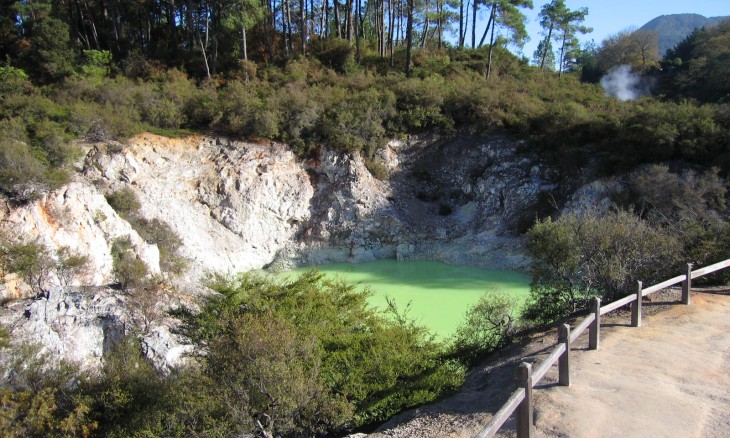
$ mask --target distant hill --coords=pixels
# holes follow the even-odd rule
[[[642,30],[657,31],[659,35],[659,55],[663,57],[667,50],[673,47],[687,36],[696,28],[715,26],[725,20],[730,19],[730,16],[724,16],[708,18],[698,14],[674,14],[670,15],[662,15],[650,21],[641,27]]]

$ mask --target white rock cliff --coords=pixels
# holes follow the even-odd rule
[[[358,262],[382,258],[431,259],[496,268],[519,269],[527,265],[514,227],[536,202],[541,192],[553,189],[535,158],[516,153],[517,145],[505,138],[468,138],[392,141],[378,157],[392,175],[386,182],[373,178],[360,157],[323,150],[317,160],[300,160],[284,145],[273,143],[258,144],[196,136],[175,140],[145,133],[125,143],[82,144],[87,153],[74,182],[27,205],[13,207],[6,201],[0,212],[0,232],[19,241],[36,240],[53,250],[66,246],[90,259],[87,274],[74,278],[71,285],[97,287],[84,293],[59,288],[59,279],[50,276],[46,282],[54,292],[43,297],[14,302],[1,308],[0,318],[17,336],[35,339],[56,355],[94,367],[112,338],[127,332],[136,319],[127,296],[105,287],[113,282],[111,247],[114,239],[129,236],[135,255],[145,263],[153,274],[160,273],[160,251],[140,236],[108,203],[104,195],[124,188],[133,190],[140,202],[142,217],[166,222],[183,241],[178,253],[191,261],[183,280],[195,285],[206,272],[241,272],[270,266],[277,268],[341,261]],[[187,348],[169,332],[169,322],[155,322],[145,330],[145,349],[161,368],[175,365]],[[5,285],[3,298],[18,298],[18,289]],[[175,301],[159,299],[163,306]]]

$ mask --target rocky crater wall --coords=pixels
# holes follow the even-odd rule
[[[46,280],[56,293],[3,307],[3,319],[32,338],[36,333],[49,350],[69,359],[99,358],[110,335],[127,332],[137,315],[123,296],[106,286],[114,283],[111,249],[114,239],[129,236],[135,255],[149,267],[152,274],[161,274],[159,247],[145,241],[109,204],[104,195],[123,189],[132,189],[141,203],[140,216],[165,222],[182,239],[178,253],[190,261],[188,271],[172,281],[193,286],[208,272],[238,272],[262,268],[285,269],[296,266],[345,261],[359,262],[383,258],[406,260],[425,259],[505,269],[523,269],[528,265],[517,233],[520,221],[532,218],[542,195],[555,187],[554,179],[535,157],[518,153],[519,145],[505,137],[412,138],[390,142],[375,160],[390,171],[388,180],[375,179],[359,156],[323,150],[317,159],[300,160],[284,145],[273,143],[247,143],[218,138],[196,136],[173,140],[145,133],[123,144],[111,142],[82,145],[86,152],[74,182],[29,204],[15,207],[4,201],[0,214],[2,235],[39,241],[52,250],[65,246],[89,258],[89,272],[70,281],[70,287],[97,287],[93,295],[75,295],[52,276]],[[148,350],[161,364],[174,362],[181,348],[161,328],[147,329]],[[8,284],[2,289],[5,299],[22,297],[22,289]],[[163,307],[175,301],[159,299]]]

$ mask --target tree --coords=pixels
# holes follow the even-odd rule
[[[544,71],[553,70],[555,63],[555,57],[554,52],[552,46],[552,41],[548,40],[543,40],[539,42],[537,47],[533,55],[533,63],[540,66],[540,70]]]
[[[148,266],[134,254],[129,236],[125,238],[119,238],[114,241],[112,245],[111,251],[113,262],[113,272],[122,290],[126,290],[130,287],[139,286],[148,273]]]
[[[494,0],[488,3],[490,6],[490,16],[485,31],[479,44],[481,46],[487,34],[491,30],[490,36],[488,60],[487,73],[488,79],[491,75],[493,50],[495,43],[495,30],[499,27],[507,30],[509,37],[508,41],[519,47],[523,46],[528,37],[525,27],[526,17],[518,8],[532,8],[533,4],[531,0]]]
[[[71,250],[70,248],[63,246],[56,250],[56,264],[55,268],[57,277],[62,287],[66,287],[75,276],[85,274],[89,262],[88,257]]]
[[[604,72],[618,65],[630,65],[634,71],[645,72],[653,67],[658,66],[658,33],[650,31],[637,30],[635,31],[624,31],[606,38],[601,44],[601,46],[597,53],[597,60],[600,67]]]
[[[249,81],[248,64],[247,35],[247,29],[253,26],[263,18],[264,12],[261,2],[257,0],[232,0],[227,5],[227,9],[223,21],[224,26],[240,30],[241,38],[241,55],[242,57],[246,83]]]
[[[407,16],[406,39],[406,60],[405,73],[407,77],[411,77],[412,46],[413,40],[413,25],[415,9],[415,0],[407,0]]]
[[[714,27],[696,30],[674,48],[668,51],[665,60],[665,70],[672,72],[666,79],[665,91],[670,95],[683,98],[688,97],[699,99],[704,102],[716,102],[723,103],[730,102],[730,71],[728,59],[730,59],[730,22],[727,21]]]
[[[564,0],[553,0],[549,3],[544,5],[539,15],[540,19],[540,23],[544,30],[545,37],[543,41],[542,49],[539,67],[543,72],[546,68],[546,62],[548,59],[548,50],[553,40],[559,44],[559,55],[557,58],[559,75],[562,75],[568,55],[572,53],[571,49],[578,47],[576,36],[577,33],[590,33],[592,29],[581,25],[588,13],[588,8],[581,8],[573,11],[567,8]]]
[[[26,63],[34,67],[31,71],[40,73],[40,79],[47,81],[56,81],[73,73],[73,62],[75,58],[75,54],[71,47],[68,23],[54,16],[54,4],[46,0],[36,2],[16,2],[14,9],[17,14],[20,33],[22,41],[22,47],[20,55]]]

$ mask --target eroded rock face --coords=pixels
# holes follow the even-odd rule
[[[94,367],[111,341],[129,330],[129,324],[140,326],[138,311],[126,295],[103,287],[113,282],[111,246],[115,239],[129,236],[136,254],[155,274],[160,272],[160,249],[148,243],[108,205],[104,195],[124,188],[133,190],[141,204],[140,216],[166,222],[183,241],[178,253],[191,261],[180,283],[196,284],[206,272],[238,272],[267,267],[281,268],[341,261],[359,262],[385,258],[435,260],[494,268],[519,269],[528,266],[516,230],[520,221],[531,215],[541,194],[555,188],[535,157],[517,153],[515,142],[502,137],[481,138],[464,137],[391,141],[377,158],[392,176],[384,182],[373,177],[360,157],[323,150],[317,160],[299,161],[284,144],[255,144],[203,137],[169,139],[147,134],[131,140],[126,144],[104,143],[85,145],[87,154],[76,181],[32,203],[12,209],[7,203],[0,211],[0,227],[4,235],[38,240],[52,250],[65,246],[90,258],[88,273],[72,280],[71,285],[97,286],[94,293],[62,292],[57,286],[50,295],[9,305],[0,317],[10,322],[14,336],[42,339],[49,352]],[[144,323],[144,349],[160,368],[174,366],[188,348],[170,333],[170,321],[158,316]],[[61,285],[52,275],[46,282],[48,287]],[[174,300],[160,300],[159,306],[173,305]],[[22,287],[5,288],[17,296]]]
[[[65,360],[79,365],[80,369],[97,369],[101,364],[102,357],[123,337],[135,329],[140,330],[139,316],[129,307],[129,295],[107,288],[88,288],[84,290],[66,290],[54,287],[44,297],[14,301],[0,312],[0,323],[10,329],[14,344],[27,343],[37,345],[44,351],[49,352],[54,360]],[[192,347],[170,331],[170,318],[161,317],[145,328],[140,338],[146,354],[160,370],[168,370],[180,365],[186,360],[184,354],[191,351]]]
[[[238,272],[261,268],[273,260],[277,252],[293,239],[300,226],[310,218],[310,203],[314,190],[304,167],[285,146],[276,144],[259,145],[196,137],[185,139],[167,139],[145,134],[133,140],[121,152],[113,153],[98,147],[90,151],[84,176],[108,187],[112,191],[130,186],[137,194],[142,206],[141,214],[148,219],[155,218],[167,222],[183,241],[180,253],[191,261],[190,279],[197,280],[205,271]]]
[[[68,247],[71,251],[88,256],[89,261],[87,271],[80,277],[72,279],[71,285],[105,285],[113,282],[111,247],[115,239],[129,237],[134,252],[148,267],[152,274],[160,273],[158,247],[144,241],[135,230],[110,207],[101,191],[95,186],[85,181],[78,181],[69,184],[54,192],[44,195],[41,199],[18,208],[11,208],[6,202],[4,207],[0,212],[0,227],[4,235],[23,242],[36,241],[44,245],[53,253],[61,247]],[[47,280],[48,285],[59,285],[59,280],[51,270],[51,276]]]

